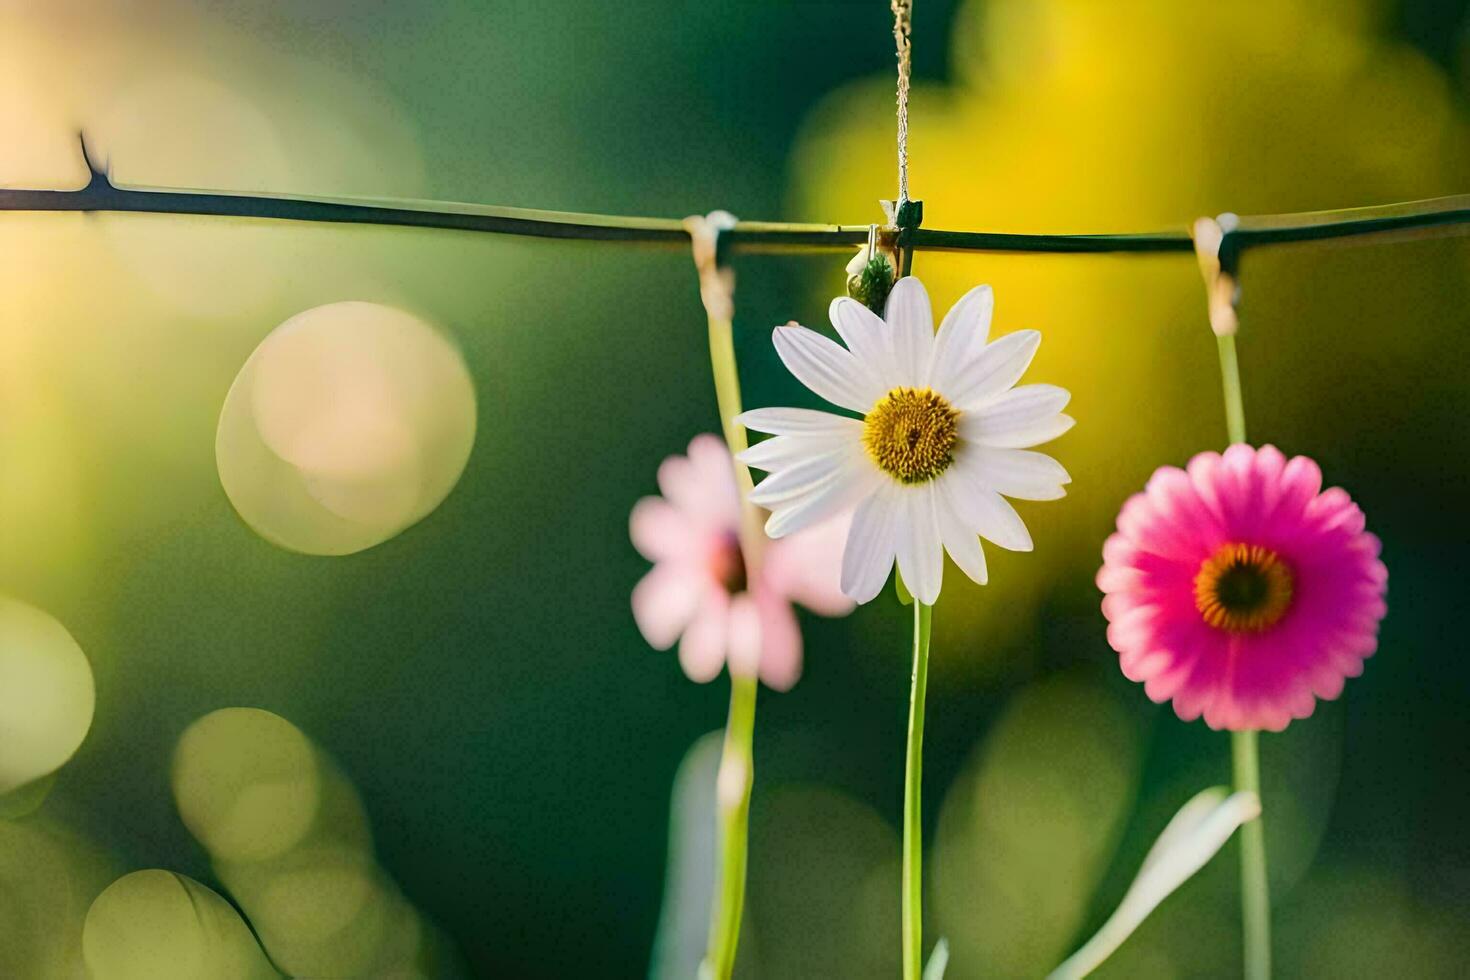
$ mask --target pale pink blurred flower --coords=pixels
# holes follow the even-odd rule
[[[1186,722],[1202,716],[1212,729],[1281,731],[1292,719],[1310,716],[1318,699],[1334,700],[1376,648],[1388,577],[1377,537],[1365,530],[1365,515],[1342,488],[1323,489],[1318,464],[1305,457],[1287,458],[1272,445],[1257,449],[1239,443],[1222,454],[1207,452],[1193,457],[1186,470],[1164,466],[1123,507],[1103,550],[1104,564],[1097,577],[1110,640],[1126,676],[1142,683],[1154,702],[1172,701],[1176,714]]]
[[[631,511],[630,534],[637,551],[655,564],[633,590],[632,607],[639,629],[650,645],[663,651],[679,641],[679,660],[686,674],[697,683],[713,680],[728,661],[733,674],[755,675],[772,689],[787,691],[801,674],[802,640],[792,602],[826,616],[846,615],[855,605],[840,590],[840,568],[851,513],[842,514],[766,546],[757,578],[749,583],[738,538],[740,503],[730,454],[721,439],[705,433],[691,441],[687,456],[669,456],[660,467],[657,479],[662,496],[643,497]]]

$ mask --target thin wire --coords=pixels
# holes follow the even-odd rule
[[[896,47],[897,73],[897,137],[899,202],[909,201],[908,166],[908,123],[911,68],[912,0],[890,0],[890,7],[894,17],[893,33]]]
[[[690,237],[681,220],[566,212],[444,202],[267,195],[118,185],[96,168],[87,186],[73,190],[0,189],[0,212],[117,212],[200,215],[447,229],[548,238],[647,244],[689,249]],[[1232,218],[1218,248],[1222,266],[1233,267],[1247,250],[1261,246],[1329,240],[1420,239],[1470,234],[1470,194],[1420,201],[1336,211]],[[920,227],[909,231],[909,245],[922,250],[1068,254],[1193,252],[1194,242],[1187,230],[1120,234],[1037,234],[939,230]],[[866,243],[870,225],[806,224],[745,221],[721,237],[734,252],[839,251]]]

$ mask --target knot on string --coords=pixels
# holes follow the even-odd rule
[[[1231,214],[1223,214],[1219,219],[1204,217],[1197,219],[1192,228],[1192,233],[1196,254],[1206,290],[1209,320],[1212,331],[1219,337],[1234,336],[1238,329],[1237,307],[1240,296],[1239,281],[1234,269],[1221,263],[1221,248],[1228,227],[1233,227],[1237,219]]]
[[[737,225],[737,219],[727,211],[717,210],[703,216],[695,215],[684,218],[683,225],[690,235],[694,260],[700,283],[701,299],[709,317],[721,320],[733,320],[735,279],[733,270],[728,265],[721,233],[731,230]]]
[[[914,231],[920,227],[923,217],[923,202],[902,198],[896,202],[885,200],[879,202],[888,220],[888,226],[894,230],[894,245],[901,259],[899,273],[900,277],[910,275],[913,255],[912,237]]]

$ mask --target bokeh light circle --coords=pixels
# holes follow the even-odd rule
[[[318,815],[321,799],[321,772],[315,748],[295,726],[271,712],[252,708],[225,708],[207,714],[185,729],[174,752],[172,779],[175,799],[184,824],[216,860],[261,861],[288,851],[307,835]]]
[[[22,787],[55,771],[74,755],[91,726],[95,704],[95,688],[90,664],[71,634],[49,614],[17,600],[0,596],[0,795]]]
[[[381,304],[352,301],[319,306],[290,318],[269,334],[243,366],[226,399],[217,433],[216,458],[223,487],[242,519],[263,537],[290,550],[323,555],[346,555],[384,542],[430,513],[446,498],[462,474],[475,438],[476,404],[472,381],[460,353],[445,336],[415,315]]]
[[[190,878],[163,870],[145,870],[128,874],[109,885],[95,900],[87,914],[82,934],[82,948],[88,976],[113,980],[153,980],[164,977],[208,977],[223,980],[263,980],[278,977],[238,913],[221,896]]]

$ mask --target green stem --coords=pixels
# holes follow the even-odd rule
[[[719,837],[719,860],[706,957],[701,970],[701,977],[728,980],[733,971],[739,939],[747,870],[749,802],[753,783],[753,736],[758,684],[755,678],[732,674],[730,708],[717,784],[717,814]],[[725,440],[733,455],[748,447],[746,432],[735,420],[742,410],[740,388],[730,319],[709,317],[709,340],[712,371]],[[748,501],[753,484],[748,467],[736,462],[735,474],[742,501],[741,546],[748,571],[758,567],[764,538],[760,511]]]
[[[1266,881],[1266,847],[1265,828],[1259,817],[1240,828],[1240,904],[1241,920],[1245,935],[1245,980],[1264,980],[1271,975],[1271,893]],[[1256,731],[1230,732],[1230,747],[1235,766],[1235,790],[1261,794],[1261,762],[1256,750]]]
[[[902,939],[904,980],[920,980],[922,973],[922,799],[922,749],[928,662],[932,619],[932,606],[914,600],[914,654],[909,721],[908,726],[904,805],[902,876]]]
[[[741,389],[735,357],[732,325],[730,320],[709,317],[709,341],[712,369],[724,438],[731,453],[737,455],[749,447],[746,429],[734,421],[742,410]],[[740,537],[744,560],[748,570],[757,564],[765,541],[760,509],[749,503],[749,495],[754,486],[748,466],[736,462],[735,474],[742,502],[742,522]]]
[[[1228,435],[1231,444],[1237,444],[1246,442],[1246,431],[1239,368],[1234,335],[1227,335],[1218,337],[1218,343]]]
[[[1270,975],[1270,903],[1262,818],[1257,818],[1242,826],[1240,833],[1242,912],[1244,955],[1244,974],[1247,980],[1266,980]],[[1232,445],[1247,441],[1239,368],[1234,335],[1218,337],[1228,436]],[[1232,732],[1233,779],[1236,791],[1248,791],[1260,796],[1258,733],[1253,730]]]
[[[701,976],[723,980],[730,978],[734,967],[742,917],[748,855],[748,815],[753,776],[752,744],[758,684],[754,677],[732,676],[730,710],[717,784],[717,806],[720,853],[715,899],[712,906],[709,945]]]

